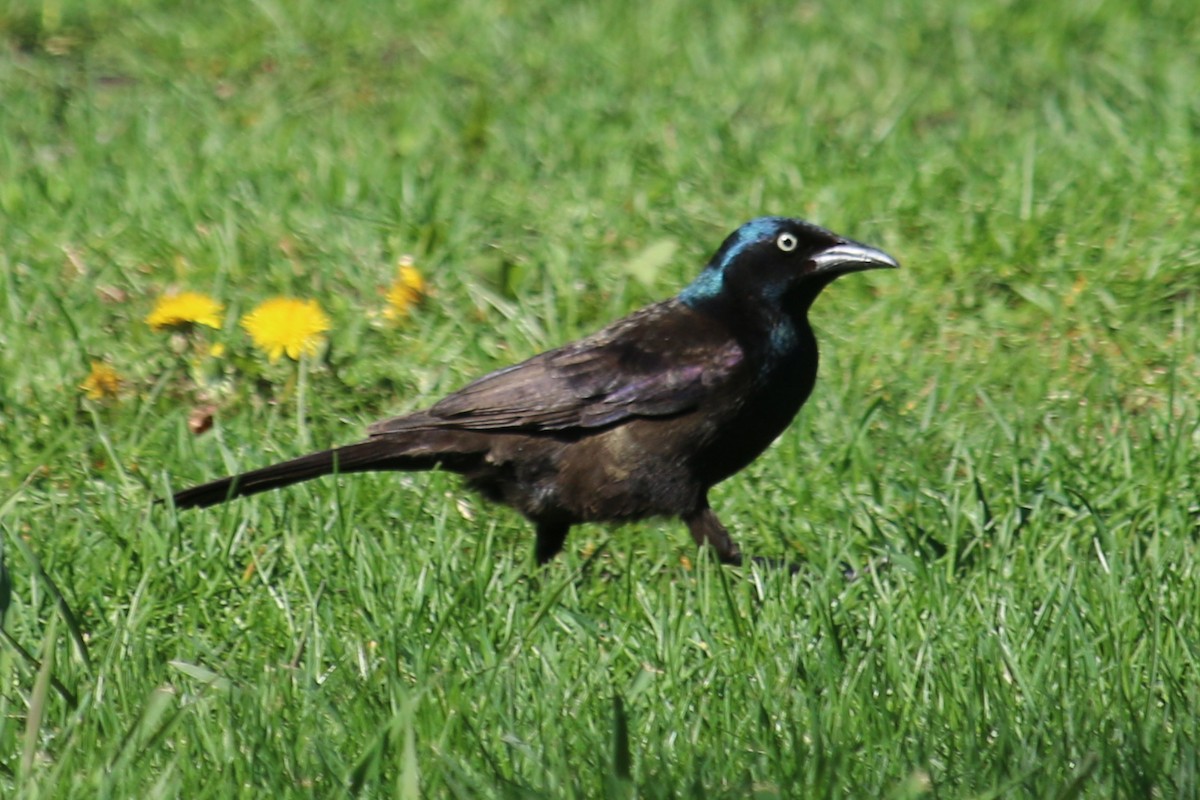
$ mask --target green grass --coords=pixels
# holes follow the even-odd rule
[[[1193,797],[1200,793],[1200,211],[1200,19],[1188,1],[1050,3],[875,0],[855,4],[663,3],[209,3],[191,11],[153,0],[14,2],[0,10],[0,537],[13,590],[0,643],[0,795],[31,797],[429,796],[582,797]],[[312,484],[207,511],[177,514],[152,502],[173,487],[358,436],[367,420],[421,406],[478,374],[586,332],[684,284],[732,227],[763,212],[801,215],[896,254],[904,271],[844,278],[813,309],[824,356],[816,394],[773,449],[714,493],[714,504],[749,552],[804,560],[802,574],[722,569],[696,553],[678,521],[575,529],[564,556],[542,571],[532,565],[529,525],[464,493],[450,475],[368,476]],[[292,364],[268,366],[250,350],[237,319],[262,299],[282,293],[318,299],[335,321],[328,354],[298,385]],[[197,367],[142,320],[169,288],[205,291],[226,302],[225,358]],[[374,319],[398,256],[410,252],[437,292],[404,325]],[[77,389],[94,358],[110,362],[127,380],[119,400],[92,404]],[[186,418],[202,402],[218,406],[215,430],[193,437]]]

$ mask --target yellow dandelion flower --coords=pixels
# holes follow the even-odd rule
[[[266,353],[270,362],[277,362],[283,354],[294,360],[299,360],[302,354],[313,356],[324,342],[324,333],[330,330],[331,324],[330,319],[315,300],[304,301],[292,298],[280,297],[264,301],[242,319],[241,325],[250,336],[255,346]]]
[[[122,385],[122,380],[119,374],[110,366],[100,361],[93,361],[89,374],[79,386],[89,400],[100,401],[117,397]]]
[[[407,316],[411,308],[422,300],[427,295],[427,286],[422,275],[414,265],[411,257],[405,256],[400,259],[396,278],[389,288],[386,294],[387,305],[383,311],[384,317],[390,320],[396,320]]]
[[[196,325],[203,325],[215,329],[221,326],[220,315],[225,307],[208,296],[201,293],[191,291],[165,295],[159,298],[150,314],[145,318],[145,322],[156,331],[170,328],[181,329]]]

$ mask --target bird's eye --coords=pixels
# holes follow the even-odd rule
[[[798,242],[797,237],[791,233],[785,232],[777,236],[776,243],[780,250],[786,252],[790,252],[796,249]]]

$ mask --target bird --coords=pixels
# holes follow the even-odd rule
[[[675,296],[644,307],[590,335],[481,377],[424,409],[370,424],[365,439],[174,492],[176,508],[205,507],[331,474],[439,469],[462,475],[467,485],[487,499],[513,508],[534,524],[536,563],[545,565],[563,549],[570,528],[581,523],[630,521],[656,517],[679,517],[698,546],[710,545],[721,564],[742,565],[741,549],[709,504],[710,489],[749,465],[787,428],[813,390],[818,370],[818,347],[807,313],[818,294],[837,277],[857,271],[900,267],[889,254],[798,218],[769,216],[752,219],[727,236],[696,278]]]

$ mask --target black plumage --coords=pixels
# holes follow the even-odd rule
[[[332,473],[439,468],[462,474],[468,484],[487,498],[513,507],[537,525],[536,557],[543,564],[560,551],[570,526],[582,522],[630,520],[665,515],[683,518],[698,545],[709,543],[723,563],[741,563],[741,551],[708,505],[708,489],[748,465],[786,428],[814,388],[819,352],[806,313],[819,292],[838,276],[855,271],[899,266],[889,255],[798,219],[763,217],[745,224],[727,238],[697,279],[677,296],[648,306],[594,334],[480,378],[425,410],[376,422],[365,441],[315,453],[178,492],[173,501],[180,508],[210,505]]]

